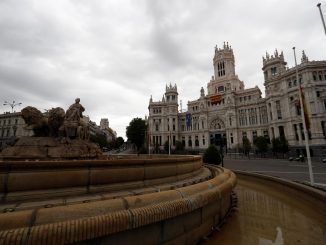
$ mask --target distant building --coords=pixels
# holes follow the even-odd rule
[[[107,118],[102,118],[100,122],[100,129],[102,130],[110,128],[109,127],[109,122]]]
[[[20,112],[15,112],[13,113],[7,112],[3,114],[0,114],[0,149],[5,148],[8,144],[12,144],[17,138],[24,136],[30,136],[33,134],[32,130],[27,130],[26,128],[27,124],[26,126],[24,119],[22,117]]]
[[[264,73],[266,97],[262,98],[260,89],[257,87],[245,89],[244,83],[238,77],[235,71],[235,62],[233,50],[227,43],[221,48],[216,47],[213,60],[214,74],[207,85],[207,95],[201,87],[198,99],[188,102],[187,112],[179,111],[177,86],[167,85],[161,101],[153,101],[151,96],[149,103],[149,130],[152,146],[157,145],[163,146],[170,137],[173,148],[178,140],[188,149],[201,150],[205,149],[211,144],[216,144],[228,149],[237,149],[242,147],[242,138],[247,137],[252,143],[258,135],[270,138],[285,136],[293,150],[304,150],[304,137],[299,99],[299,83],[296,79],[295,68],[287,69],[283,54],[277,51],[272,55],[267,54],[263,59],[263,65],[262,69]],[[309,61],[305,53],[303,51],[301,62],[298,66],[299,76],[305,96],[311,125],[309,136],[309,143],[314,152],[318,154],[325,154],[326,140],[326,61]]]
[[[114,141],[116,138],[116,132],[109,127],[109,123],[108,119],[105,118],[100,120],[100,126],[97,125],[96,122],[91,121],[89,117],[90,116],[83,116],[83,120],[89,125],[90,131],[90,135],[91,135],[95,136],[96,134],[101,135],[105,135],[106,138],[108,142]]]

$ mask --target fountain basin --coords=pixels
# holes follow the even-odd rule
[[[124,244],[128,243],[151,244],[156,243],[171,244],[196,244],[202,237],[211,233],[212,227],[216,225],[225,217],[231,206],[231,193],[236,183],[235,174],[229,170],[214,166],[203,166],[201,157],[195,156],[182,156],[178,157],[143,159],[119,159],[95,161],[1,162],[2,194],[2,199],[0,207],[5,213],[0,214],[0,243],[7,244],[17,243],[32,244],[64,244],[69,243]]]

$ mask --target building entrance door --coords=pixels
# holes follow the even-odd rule
[[[220,147],[220,148],[224,148],[222,147],[226,146],[227,141],[226,137],[226,133],[224,132],[212,132],[210,135],[210,144],[213,144]]]

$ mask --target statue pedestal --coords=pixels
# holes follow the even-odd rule
[[[94,143],[85,140],[75,139],[60,138],[44,137],[21,137],[14,146],[7,148],[2,151],[0,155],[0,159],[7,160],[50,160],[73,159],[100,159],[103,157],[102,152],[98,145]]]

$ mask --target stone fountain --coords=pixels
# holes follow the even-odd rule
[[[118,156],[104,159],[98,147],[87,141],[89,128],[80,121],[84,109],[77,100],[66,112],[60,108],[51,109],[46,118],[36,108],[26,107],[22,112],[25,121],[34,132],[34,137],[20,139],[14,146],[3,151],[0,163],[0,244],[136,244],[195,244],[210,233],[225,220],[233,205],[232,191],[236,183],[235,174],[229,170],[212,165],[203,165],[201,156],[176,156],[170,157],[165,155],[147,156]]]
[[[33,131],[33,137],[22,137],[16,142],[14,146],[4,149],[0,155],[0,158],[7,160],[48,160],[71,159],[99,159],[102,155],[100,148],[95,144],[89,141],[89,127],[82,119],[83,117],[82,112],[86,109],[79,103],[81,99],[77,98],[74,104],[71,105],[66,112],[61,108],[59,107],[48,110],[47,115],[42,114],[39,110],[34,107],[29,106],[24,108],[21,112],[23,118],[28,126],[28,129]]]

